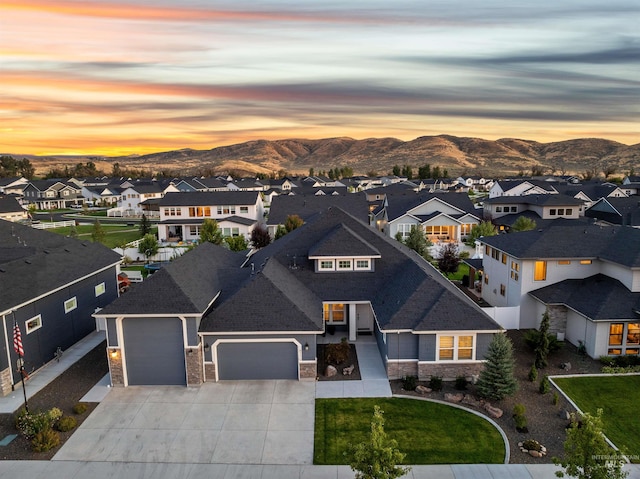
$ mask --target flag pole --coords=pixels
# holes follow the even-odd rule
[[[25,382],[24,355],[23,345],[22,344],[21,333],[15,317],[15,311],[12,311],[13,314],[14,324],[13,338],[14,342],[14,349],[18,357],[18,361],[20,366],[19,369],[23,391],[25,407],[25,411],[29,413]]]

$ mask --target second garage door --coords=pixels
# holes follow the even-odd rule
[[[256,342],[250,343],[220,343],[217,347],[218,375],[220,380],[249,380],[272,379],[298,379],[298,354],[296,344],[291,342],[270,342],[266,343]]]

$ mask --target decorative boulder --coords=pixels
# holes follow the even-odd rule
[[[481,407],[483,402],[477,399],[473,396],[469,394],[466,394],[463,399],[461,403],[469,405],[476,407]]]
[[[417,392],[420,394],[426,394],[432,392],[432,390],[431,389],[427,387],[422,385],[418,385],[415,390]]]
[[[485,409],[491,417],[495,418],[499,418],[503,415],[503,411],[497,407],[493,407],[491,404],[487,403],[484,405]]]
[[[336,376],[338,372],[337,370],[334,366],[330,365],[328,365],[325,371],[325,376],[327,377],[331,377]]]
[[[344,376],[351,375],[353,372],[355,368],[355,366],[356,365],[352,364],[348,367],[343,368],[343,374]]]
[[[462,401],[464,397],[465,396],[461,393],[451,394],[453,393],[445,393],[444,398],[445,400],[458,403]]]

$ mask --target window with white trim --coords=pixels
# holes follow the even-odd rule
[[[474,355],[474,335],[440,335],[438,338],[438,360],[443,361],[472,360]]]
[[[64,302],[64,307],[65,313],[68,313],[72,311],[77,308],[77,298],[74,296]]]
[[[332,260],[322,260],[320,261],[319,262],[319,269],[322,270],[326,271],[330,271],[334,270],[334,261]]]
[[[325,303],[323,306],[323,314],[325,322],[334,322],[343,323],[345,319],[345,305],[341,303]]]
[[[371,268],[369,259],[358,259],[356,260],[355,261],[355,269],[358,270],[368,270]]]
[[[25,328],[26,334],[29,334],[33,332],[42,327],[42,320],[41,315],[38,315],[30,319],[25,322]]]
[[[240,208],[239,209],[241,214],[248,214],[249,210],[248,206],[240,206]]]
[[[338,260],[338,270],[351,270],[352,268],[352,264],[351,260]]]
[[[94,287],[95,295],[97,297],[105,293],[106,291],[106,287],[105,282],[102,282]]]
[[[416,227],[416,225],[414,224],[398,224],[398,227],[397,232],[401,234],[403,240],[409,237],[409,235],[412,229]]]

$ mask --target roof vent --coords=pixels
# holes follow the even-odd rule
[[[23,261],[27,264],[31,264],[31,260],[27,259],[26,259]]]
[[[50,253],[49,250],[44,250],[42,251],[46,254],[49,254]]]
[[[64,248],[64,251],[68,253],[72,252],[67,248]]]

